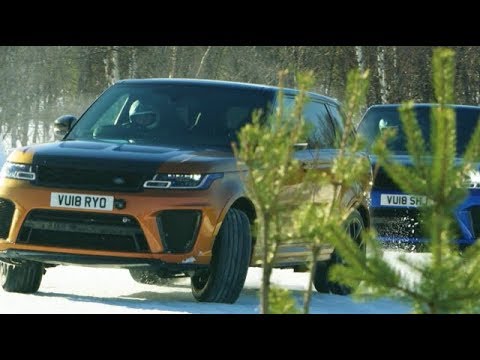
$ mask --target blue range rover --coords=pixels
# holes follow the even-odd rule
[[[400,188],[386,173],[383,169],[379,167],[371,192],[371,209],[372,223],[378,234],[379,240],[387,246],[400,247],[406,247],[415,250],[421,249],[427,239],[422,232],[419,206],[427,201],[424,197],[413,194],[404,194]],[[384,128],[393,127],[397,128],[397,135],[389,145],[390,149],[394,155],[394,160],[407,165],[411,164],[411,160],[407,153],[405,136],[402,130],[402,126],[398,110],[400,105],[394,104],[390,105],[373,105],[366,112],[358,126],[358,132],[371,145]],[[457,222],[456,230],[458,246],[463,247],[472,244],[480,235],[480,173],[472,177],[468,196],[455,211],[455,215]],[[480,106],[451,105],[456,111],[457,129],[457,156],[462,156],[478,122],[480,114]],[[428,144],[430,124],[430,111],[434,104],[416,104],[414,110],[425,140]],[[372,155],[372,163],[375,164],[376,159]]]

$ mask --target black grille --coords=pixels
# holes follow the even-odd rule
[[[15,208],[14,204],[10,201],[9,200],[0,198],[0,238],[6,239],[8,237],[11,224],[13,215]]]
[[[37,178],[35,185],[52,187],[86,189],[97,190],[120,191],[133,192],[142,190],[143,182],[147,179],[144,175],[133,172],[123,171],[117,171],[93,169],[87,169],[60,167],[55,167],[39,165],[36,170]]]
[[[137,221],[133,217],[113,214],[105,214],[48,210],[32,210],[27,216],[18,235],[17,243],[80,249],[134,252],[147,252],[149,248],[143,233]]]
[[[400,187],[391,179],[383,168],[379,168],[374,180],[374,188],[391,190],[400,189]]]
[[[165,247],[166,252],[175,253],[182,253],[190,251],[195,241],[197,234],[201,218],[201,211],[193,210],[168,210],[160,213],[157,217],[157,223],[161,237]]]

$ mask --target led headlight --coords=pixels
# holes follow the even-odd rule
[[[0,178],[8,178],[21,180],[32,181],[36,179],[36,175],[33,171],[31,164],[22,164],[9,162],[5,162],[1,170],[0,174]]]
[[[156,174],[151,181],[150,179],[144,183],[144,188],[152,188],[159,189],[163,188],[182,189],[207,189],[211,184],[215,180],[224,176],[222,173],[214,173],[212,174]]]
[[[471,189],[475,189],[480,188],[480,172],[475,170],[469,172],[468,177],[466,180],[466,183],[467,187]]]

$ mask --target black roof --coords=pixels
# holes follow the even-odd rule
[[[116,84],[130,84],[139,85],[148,84],[152,85],[154,84],[189,85],[212,86],[217,86],[221,87],[242,89],[259,90],[270,92],[278,92],[279,87],[267,85],[237,82],[217,80],[201,79],[175,78],[149,78],[147,79],[126,79],[118,81]],[[319,93],[308,92],[309,95],[313,97],[319,98],[327,102],[335,103],[339,104],[337,100],[333,98],[318,94]],[[284,88],[284,92],[288,94],[297,94],[300,90],[288,88]]]
[[[381,109],[396,109],[402,105],[400,104],[377,104],[369,107],[368,110],[380,108]],[[480,111],[480,106],[465,105],[459,104],[450,104],[447,106],[457,109],[475,110]],[[415,109],[426,109],[438,106],[438,104],[434,103],[415,103],[414,106]]]

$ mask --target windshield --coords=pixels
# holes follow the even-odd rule
[[[394,128],[398,131],[395,138],[389,142],[389,149],[393,152],[399,154],[403,154],[407,153],[406,146],[406,139],[402,127],[398,107],[393,107],[389,106],[388,108],[376,107],[368,110],[358,127],[358,133],[366,139],[369,147],[373,144],[374,141],[383,129]],[[457,130],[457,155],[463,154],[474,131],[478,121],[480,113],[480,108],[455,107]],[[431,107],[417,107],[415,110],[416,117],[422,132],[424,139],[429,149],[430,131],[430,111]]]
[[[117,143],[137,143],[145,145],[189,145],[230,147],[232,141],[237,141],[237,131],[250,120],[254,111],[260,109],[265,113],[268,104],[272,102],[273,94],[262,90],[205,85],[121,84],[110,88],[87,110],[65,140],[82,140],[105,141]]]

